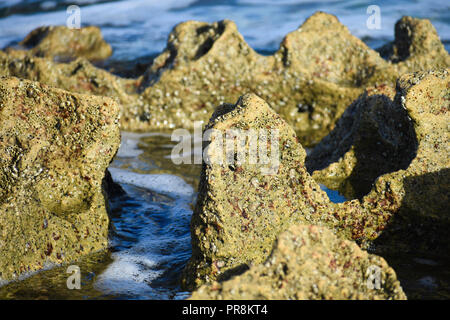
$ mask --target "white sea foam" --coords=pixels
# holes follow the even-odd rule
[[[115,182],[129,184],[139,187],[154,191],[161,194],[172,196],[188,198],[192,197],[194,193],[194,189],[180,177],[168,174],[140,174],[117,168],[108,168]]]
[[[236,3],[207,5],[191,0],[148,1],[140,0],[128,0],[108,3],[95,3],[81,7],[81,20],[83,25],[93,24],[101,27],[105,39],[112,44],[114,51],[114,59],[128,60],[141,56],[160,52],[165,46],[168,34],[175,24],[188,20],[197,20],[210,22],[225,19],[235,20],[239,30],[253,48],[267,50],[276,50],[285,35],[299,27],[305,19],[318,10],[334,14],[348,27],[351,33],[358,37],[369,37],[373,39],[393,39],[395,22],[404,15],[408,15],[430,19],[443,40],[450,40],[450,25],[448,21],[448,4],[444,1],[433,0],[408,2],[403,1],[391,2],[381,5],[381,30],[371,30],[366,27],[368,17],[366,10],[372,1],[302,1],[286,0],[280,1],[258,0],[240,0]],[[0,20],[0,49],[12,41],[21,40],[29,32],[38,26],[52,24],[65,24],[67,17],[65,10],[45,12],[28,15],[12,15]]]
[[[191,214],[190,204],[192,201],[193,189],[180,178],[170,175],[156,175],[138,174],[115,168],[110,168],[113,178],[116,182],[123,183],[126,191],[133,199],[132,211],[125,208],[119,221],[115,224],[117,236],[115,236],[111,244],[114,248],[121,248],[112,254],[113,261],[104,272],[99,275],[94,286],[106,294],[123,295],[133,297],[150,297],[162,299],[167,299],[165,291],[152,288],[149,284],[159,277],[164,277],[164,272],[179,259],[179,253],[188,251],[190,240],[188,226]],[[143,201],[130,185],[132,185],[154,191],[158,193],[170,195],[173,200],[164,201],[164,205],[158,201],[154,202]],[[136,200],[140,206],[136,208]],[[130,235],[134,241],[129,240]],[[121,242],[125,239],[125,243]]]
[[[134,249],[130,251],[125,251],[113,254],[112,256],[114,260],[102,274],[101,273],[96,281],[95,286],[107,294],[122,294],[135,296],[139,292],[149,291],[148,283],[158,277],[162,272],[155,271],[154,268],[157,262],[146,255],[133,253]]]

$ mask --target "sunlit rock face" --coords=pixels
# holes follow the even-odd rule
[[[328,229],[323,227],[302,225],[294,225],[280,235],[275,244],[271,255],[264,263],[252,267],[244,273],[224,282],[215,282],[211,284],[202,286],[192,294],[191,299],[196,300],[220,299],[253,300],[267,299],[272,300],[302,300],[327,299],[331,300],[364,299],[398,299],[402,300],[406,298],[394,271],[383,258],[368,253],[357,246],[354,242],[340,239]]]
[[[118,121],[120,107],[110,98],[77,94],[49,87],[40,83],[14,78],[0,78],[0,256],[0,277],[4,280],[11,280],[27,272],[38,270],[48,265],[73,261],[86,254],[106,248],[109,222],[103,181],[106,169],[119,147],[120,137]]]

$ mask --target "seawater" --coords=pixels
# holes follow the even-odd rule
[[[178,277],[191,253],[189,223],[195,201],[200,169],[200,165],[174,165],[170,160],[170,153],[174,144],[167,133],[153,133],[139,134],[123,132],[121,147],[110,168],[113,177],[126,193],[111,200],[112,231],[110,249],[85,257],[76,263],[81,269],[82,285],[80,290],[69,290],[66,285],[68,275],[66,266],[58,266],[33,274],[22,280],[0,285],[0,298],[45,299],[184,299],[190,295],[178,286]],[[67,18],[66,7],[72,4],[80,5],[82,25],[99,25],[106,40],[112,45],[114,53],[109,62],[123,64],[135,61],[149,61],[164,48],[168,34],[174,25],[186,20],[215,21],[223,19],[234,20],[248,43],[260,53],[270,53],[276,51],[285,34],[296,29],[307,17],[318,10],[335,14],[351,31],[374,49],[393,39],[395,22],[404,15],[431,19],[448,51],[450,42],[450,5],[444,1],[376,1],[381,10],[381,30],[369,30],[366,26],[367,15],[366,10],[372,1],[352,1],[236,0],[229,1],[219,0],[129,0],[119,1],[85,0],[40,1],[0,0],[0,48],[15,44],[36,27],[51,24],[64,24]],[[443,258],[418,257],[413,255],[385,257],[394,268],[409,298],[450,298],[450,262]],[[333,202],[342,202],[346,199],[337,192],[321,186]]]

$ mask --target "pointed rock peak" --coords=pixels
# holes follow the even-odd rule
[[[65,61],[74,59],[78,57],[83,57],[89,60],[96,61],[103,60],[109,57],[112,53],[112,48],[103,38],[100,29],[94,26],[90,26],[79,29],[71,29],[65,26],[43,26],[35,29],[28,34],[24,40],[18,44],[29,49],[31,54],[40,57],[44,57],[51,58],[57,61]]]
[[[320,78],[331,82],[344,84],[354,86],[358,86],[369,81],[376,75],[378,71],[389,67],[388,63],[382,59],[378,53],[371,49],[363,42],[351,34],[347,27],[340,23],[338,19],[334,16],[323,12],[318,12],[306,20],[301,27],[290,33],[285,37],[277,54],[283,56],[279,59],[282,60],[285,67],[297,68],[301,66],[303,70],[314,78]]]
[[[184,63],[197,60],[207,55],[214,54],[215,47],[219,47],[219,51],[226,50],[230,47],[236,48],[238,47],[247,48],[247,50],[251,50],[245,42],[242,36],[238,31],[235,23],[229,20],[223,20],[212,23],[208,23],[196,21],[189,21],[178,24],[169,35],[167,46],[165,51],[157,59],[168,60],[176,65],[179,63]],[[162,63],[156,60],[156,64]]]
[[[404,16],[395,24],[395,40],[379,49],[381,55],[389,61],[392,62],[401,74],[409,72],[430,70],[431,69],[445,68],[450,66],[450,57],[439,37],[436,30],[429,20],[414,18],[408,16]]]
[[[403,16],[395,25],[395,37],[396,55],[398,60],[402,61],[412,55],[419,54],[424,54],[436,50],[436,47],[443,48],[443,45],[440,41],[436,30],[428,19],[420,19],[407,16]]]
[[[261,119],[268,116],[278,119],[280,118],[265,101],[254,93],[249,93],[240,97],[235,105],[229,104],[224,104],[218,107],[211,117],[209,125],[210,127],[219,122],[224,122],[229,119],[233,119],[231,121],[235,122],[237,117],[241,118],[249,123],[249,127],[253,125],[253,121],[257,119]]]
[[[306,19],[304,23],[301,27],[304,30],[310,30],[323,31],[324,27],[328,28],[329,27],[338,27],[339,29],[343,29],[348,30],[339,20],[335,15],[329,14],[325,12],[318,11]]]

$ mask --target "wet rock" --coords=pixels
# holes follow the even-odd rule
[[[321,12],[317,12],[305,21],[302,26],[285,37],[278,51],[268,56],[259,55],[247,44],[232,21],[225,20],[213,23],[190,21],[177,25],[169,35],[166,49],[156,57],[144,75],[136,79],[123,79],[96,68],[84,61],[78,70],[81,59],[66,65],[31,57],[25,52],[10,52],[9,56],[0,53],[0,75],[11,75],[39,81],[77,92],[100,94],[118,98],[122,108],[121,125],[123,129],[133,131],[165,130],[180,127],[192,129],[195,121],[207,121],[217,105],[234,101],[247,92],[252,92],[260,96],[293,127],[303,146],[314,146],[331,131],[344,111],[367,87],[393,86],[400,73],[449,65],[449,57],[428,20],[409,19],[419,26],[423,24],[428,28],[414,27],[413,39],[426,39],[425,43],[402,36],[397,37],[395,47],[403,48],[407,42],[410,54],[403,62],[387,61],[357,38],[332,15]],[[89,70],[88,74],[77,74],[85,69]]]
[[[333,188],[337,187],[348,196],[361,197],[363,203],[382,203],[388,207],[395,217],[383,234],[381,242],[397,249],[404,244],[404,250],[448,252],[448,236],[447,232],[450,222],[448,213],[449,193],[449,180],[448,133],[450,97],[448,69],[439,71],[421,72],[404,75],[398,80],[395,97],[391,100],[392,95],[363,95],[350,107],[339,121],[334,131],[319,144],[308,157],[306,163],[309,171],[313,173],[313,178]],[[389,196],[382,200],[379,197],[387,192]]]
[[[205,282],[229,277],[248,265],[262,263],[267,258],[278,235],[294,223],[314,224],[327,226],[343,238],[357,240],[361,243],[376,238],[380,229],[390,217],[390,213],[377,204],[363,205],[357,200],[339,204],[331,203],[325,193],[307,172],[304,163],[306,153],[298,142],[294,130],[260,98],[252,94],[248,94],[239,99],[236,105],[223,105],[213,114],[206,131],[213,130],[210,134],[211,141],[204,151],[206,159],[203,165],[199,189],[199,194],[191,223],[192,256],[184,272],[182,281],[185,288],[192,289]],[[251,160],[251,151],[255,146],[257,140],[258,148],[267,145],[268,157],[266,162]],[[227,153],[226,146],[232,133],[237,134],[237,146],[244,142],[244,147]],[[265,159],[261,153],[256,158]]]
[[[161,119],[176,126],[191,127],[194,120],[206,120],[217,105],[229,101],[234,101],[243,93],[251,91],[262,97],[286,120],[294,127],[302,143],[306,145],[317,143],[333,126],[335,121],[349,104],[361,93],[362,87],[372,84],[387,82],[392,83],[396,77],[394,69],[374,51],[352,35],[334,16],[319,12],[310,17],[299,29],[287,35],[283,41],[278,52],[271,56],[263,56],[258,54],[248,46],[232,21],[225,20],[211,24],[190,21],[176,26],[170,35],[166,50],[154,60],[153,64],[144,77],[144,99],[151,108],[147,111],[151,114],[183,113],[182,122],[159,116],[149,119],[147,124],[136,124],[131,127],[163,125]]]
[[[407,299],[393,269],[389,267],[384,259],[361,250],[354,242],[340,239],[329,230],[323,227],[302,225],[295,225],[280,235],[269,258],[262,264],[251,267],[248,271],[229,280],[220,283],[216,282],[201,287],[193,293],[191,299],[232,299],[243,300],[266,299],[275,300],[287,299],[291,300],[322,299]]]
[[[375,88],[370,88],[349,106],[337,122],[335,129],[316,146],[306,159],[306,167],[310,173],[314,172],[313,178],[333,190],[337,190],[348,198],[361,198],[370,191],[376,178],[385,173],[405,169],[411,161],[417,145],[412,122],[408,118],[407,112],[392,101],[396,91],[387,85]]]
[[[117,150],[120,142],[120,135],[118,126],[119,106],[110,98],[76,94],[58,89],[50,88],[40,83],[14,78],[1,77],[0,82],[0,269],[0,278],[4,280],[14,279],[27,272],[38,270],[48,265],[73,261],[86,254],[106,248],[109,221],[106,209],[105,194],[102,185],[106,169]]]
[[[84,58],[79,58],[69,63],[57,63],[45,58],[34,57],[17,51],[13,54],[6,54],[0,50],[0,75],[5,76],[13,76],[25,79],[28,79],[76,93],[92,94],[102,96],[107,96],[117,100],[121,108],[121,114],[130,108],[137,110],[141,109],[142,103],[136,93],[136,80],[124,79],[115,76],[104,70],[97,68]]]
[[[446,68],[450,66],[450,57],[439,37],[434,27],[428,19],[419,19],[406,16],[398,21],[395,26],[395,41],[379,49],[380,53],[388,59],[394,66],[400,74],[416,71],[425,71],[433,69]]]
[[[112,53],[112,47],[104,40],[98,27],[92,26],[76,29],[71,29],[65,26],[44,26],[36,29],[29,33],[24,40],[19,43],[21,47],[28,49],[27,54],[39,57],[45,57],[57,61],[69,61],[81,57],[91,61],[97,61],[107,59]],[[9,48],[7,52],[13,53],[13,49]]]

